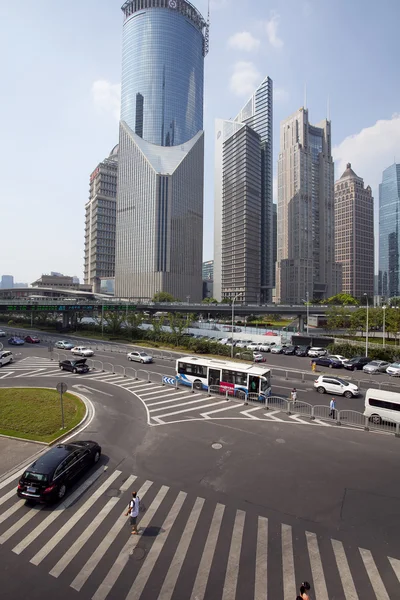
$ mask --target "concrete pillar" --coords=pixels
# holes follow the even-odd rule
[[[304,333],[305,329],[305,320],[304,315],[298,315],[299,329],[299,333]]]
[[[70,323],[70,314],[67,312],[65,312],[62,314],[63,318],[63,328],[68,328]]]

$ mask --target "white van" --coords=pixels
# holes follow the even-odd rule
[[[0,352],[0,367],[9,363],[12,363],[13,361],[13,355],[11,351],[7,350]]]
[[[383,421],[386,421],[396,423],[400,423],[400,393],[385,391],[386,390],[368,389],[365,396],[365,405],[364,416],[368,417],[374,424],[379,424]]]

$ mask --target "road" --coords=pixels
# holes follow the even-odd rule
[[[45,348],[23,347],[18,362],[0,371],[0,386],[24,385],[53,387],[62,377],[70,388],[90,397],[96,408],[96,418],[80,438],[94,438],[101,443],[104,453],[99,473],[91,472],[68,494],[65,506],[50,508],[28,507],[14,499],[15,480],[0,483],[0,553],[3,573],[7,573],[2,592],[11,600],[23,597],[29,584],[29,597],[35,599],[54,593],[61,598],[101,599],[211,599],[234,600],[268,598],[291,600],[296,597],[296,588],[303,579],[311,580],[315,600],[372,599],[394,599],[400,597],[399,505],[400,487],[396,474],[400,441],[393,436],[364,433],[363,431],[262,418],[225,419],[207,418],[192,420],[192,412],[178,414],[162,425],[148,426],[148,405],[163,402],[170,407],[196,400],[190,393],[172,399],[175,390],[102,372],[80,377],[56,371]],[[147,509],[141,516],[143,536],[130,536],[124,512],[132,486],[138,489]],[[173,372],[173,366],[160,361],[151,366],[159,372]],[[124,366],[123,356],[106,352],[101,356]],[[92,477],[90,489],[73,494]],[[309,399],[315,392],[303,392]],[[207,406],[216,399],[206,399]]]

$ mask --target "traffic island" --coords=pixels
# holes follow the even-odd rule
[[[0,393],[0,435],[21,439],[46,443],[50,443],[77,427],[85,417],[86,407],[83,401],[75,395],[68,392],[62,395],[62,407],[60,401],[60,394],[57,390],[38,388],[1,388]]]

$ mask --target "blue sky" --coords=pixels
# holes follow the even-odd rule
[[[0,8],[0,50],[3,57],[0,126],[2,141],[0,153],[1,179],[0,221],[2,246],[0,274],[13,274],[17,280],[31,282],[43,272],[54,270],[81,277],[83,268],[84,209],[88,196],[89,174],[117,142],[122,23],[121,0],[72,0],[68,2],[21,0]],[[377,189],[383,168],[400,159],[400,83],[398,61],[398,25],[400,17],[399,0],[383,0],[378,4],[363,0],[291,0],[268,2],[261,0],[211,0],[211,42],[206,64],[205,104],[206,162],[204,260],[212,258],[213,222],[213,151],[214,119],[234,117],[250,95],[267,74],[274,80],[274,169],[279,150],[279,122],[304,104],[304,87],[307,83],[307,105],[314,124],[326,116],[329,96],[337,176],[341,175],[347,161],[373,190],[377,204]],[[196,0],[195,4],[205,15],[208,0]]]

